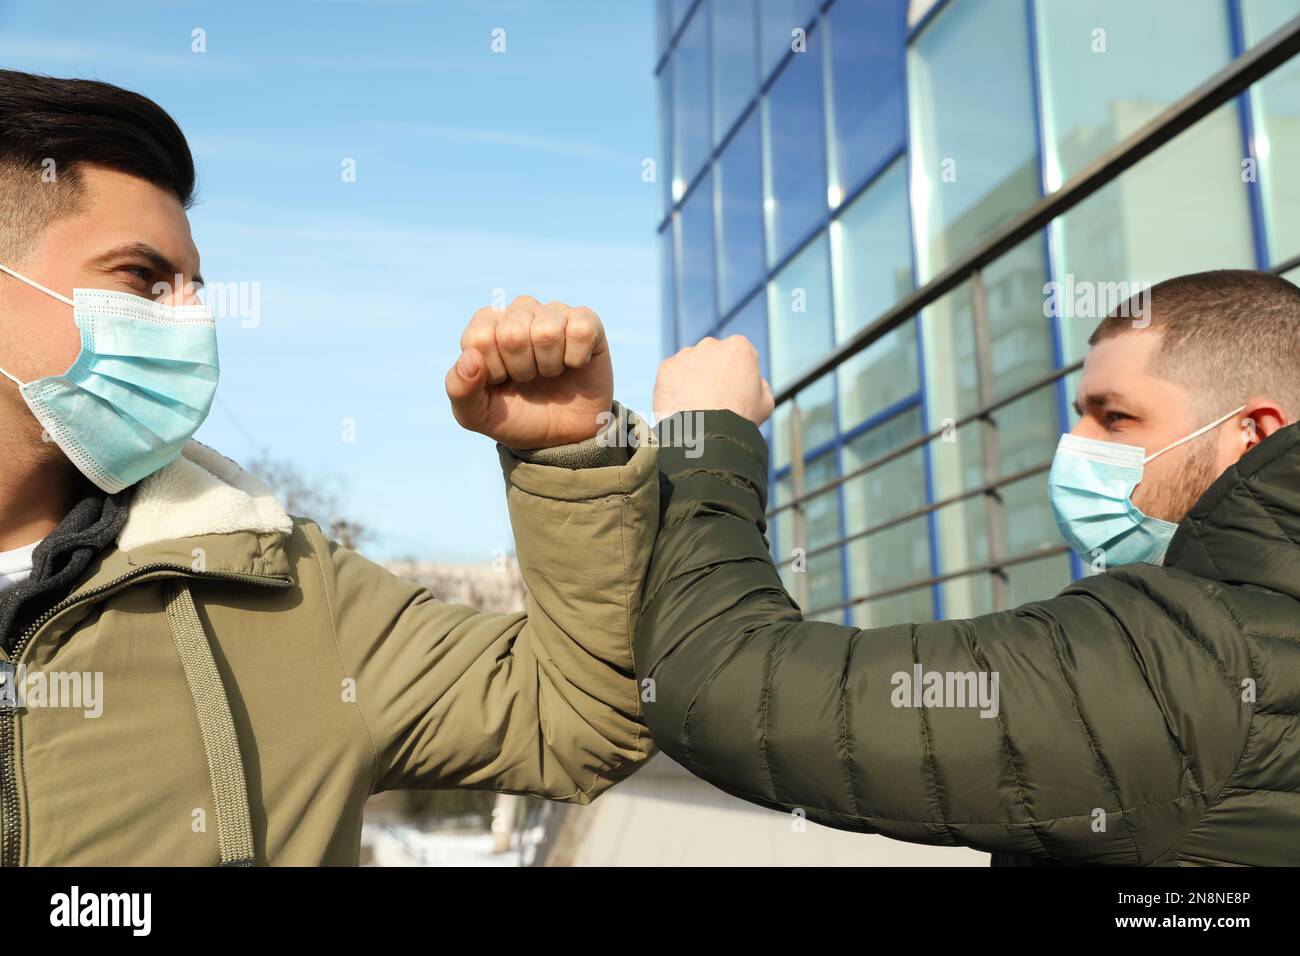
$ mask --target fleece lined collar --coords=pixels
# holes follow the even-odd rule
[[[136,484],[126,520],[116,539],[116,547],[107,548],[75,590],[84,593],[151,566],[207,573],[286,579],[291,574],[287,548],[293,528],[292,521],[264,483],[218,453],[196,441],[190,441],[175,461]]]
[[[292,529],[292,521],[264,483],[214,450],[192,439],[174,462],[138,483],[126,522],[117,539],[119,549],[130,552],[173,539],[241,532],[263,535],[288,535]]]

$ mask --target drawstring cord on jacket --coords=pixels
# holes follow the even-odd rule
[[[245,776],[235,727],[223,685],[187,582],[177,581],[165,585],[166,613],[195,706],[209,771],[215,806],[218,839],[222,866],[253,866],[254,850]]]

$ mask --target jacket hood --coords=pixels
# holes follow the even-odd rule
[[[1227,584],[1259,586],[1300,599],[1300,424],[1292,424],[1275,432],[1230,467],[1210,487],[1177,528],[1164,565]]]

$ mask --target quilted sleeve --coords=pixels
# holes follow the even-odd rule
[[[1216,798],[1240,756],[1250,720],[1238,684],[1251,673],[1249,655],[1212,599],[1186,597],[1177,616],[1162,606],[1160,573],[1090,579],[1051,600],[973,619],[860,630],[805,620],[782,587],[764,539],[766,447],[754,426],[728,412],[708,412],[701,457],[664,447],[660,456],[662,521],[634,651],[647,721],[658,745],[692,772],[735,796],[832,826],[925,843],[955,845],[1076,862],[1139,864],[1165,859]]]

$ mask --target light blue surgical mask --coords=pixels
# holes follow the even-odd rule
[[[1061,436],[1049,476],[1049,494],[1058,529],[1073,551],[1097,568],[1140,562],[1161,565],[1177,524],[1145,515],[1131,500],[1132,492],[1142,480],[1145,464],[1179,446],[1209,432],[1245,409],[1244,405],[1147,457],[1142,447],[1079,437],[1068,433]]]
[[[70,306],[82,339],[78,358],[64,374],[24,382],[0,367],[0,374],[13,381],[48,436],[89,480],[108,493],[116,493],[174,461],[210,412],[219,376],[215,322],[211,310],[202,305],[170,306],[121,291],[74,289],[71,300],[1,265],[1,271]]]

